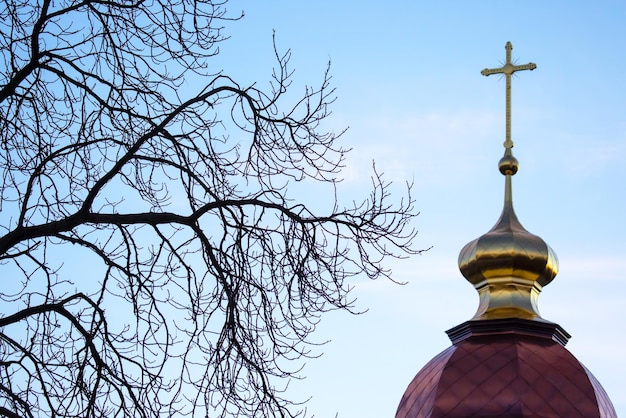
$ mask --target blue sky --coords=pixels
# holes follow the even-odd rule
[[[226,27],[231,39],[222,46],[221,58],[226,72],[243,81],[268,80],[272,65],[272,33],[275,29],[278,48],[292,50],[296,84],[317,84],[329,59],[338,98],[326,127],[337,131],[350,127],[343,139],[345,147],[353,147],[340,194],[367,193],[372,158],[388,179],[400,182],[414,180],[418,210],[418,246],[434,248],[422,255],[391,263],[395,280],[408,282],[404,287],[381,281],[356,283],[357,306],[370,311],[357,317],[335,312],[323,320],[316,338],[331,341],[323,349],[324,357],[310,361],[303,372],[308,378],[291,386],[295,397],[313,397],[307,407],[319,417],[355,418],[392,416],[407,385],[425,363],[451,344],[444,331],[472,317],[477,307],[477,294],[457,270],[457,255],[463,245],[489,230],[497,219],[502,206],[504,179],[496,169],[504,139],[504,80],[496,76],[482,77],[479,70],[500,66],[505,59],[505,41],[513,42],[513,58],[519,63],[536,62],[538,69],[522,72],[513,81],[512,137],[521,168],[513,180],[514,205],[520,221],[528,230],[543,237],[560,258],[560,273],[539,298],[540,313],[547,319],[560,323],[573,336],[567,347],[602,383],[620,415],[626,416],[626,335],[623,320],[626,316],[626,201],[624,184],[626,148],[626,25],[626,3],[617,1],[587,2],[570,1],[484,2],[457,1],[423,2],[393,1],[388,3],[364,1],[271,2],[231,1],[228,6],[231,10],[245,9],[245,18]]]

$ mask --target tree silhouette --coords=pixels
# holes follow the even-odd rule
[[[0,13],[2,68],[0,91],[1,184],[0,259],[0,413],[10,417],[95,417],[204,415],[212,417],[239,416],[303,416],[302,406],[285,395],[288,382],[299,377],[304,359],[313,355],[310,336],[324,311],[351,308],[348,279],[356,275],[373,278],[390,275],[382,260],[418,252],[411,243],[415,233],[409,223],[416,214],[410,192],[401,199],[391,199],[388,184],[374,171],[371,193],[358,203],[343,207],[334,194],[346,151],[336,144],[341,133],[325,132],[320,125],[335,97],[327,71],[319,88],[306,87],[298,97],[291,89],[290,53],[276,53],[275,70],[265,90],[254,84],[244,86],[215,67],[223,35],[223,25],[242,16],[229,14],[221,2],[194,0],[8,0]],[[298,186],[328,184],[330,208],[321,214],[296,199]],[[180,87],[189,79],[206,83],[188,98]]]

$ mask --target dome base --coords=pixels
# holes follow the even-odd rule
[[[532,320],[517,318],[503,318],[501,319],[479,320],[469,320],[446,331],[449,338],[455,345],[473,336],[513,334],[539,337],[552,339],[563,346],[566,345],[571,335],[558,324],[539,318]]]

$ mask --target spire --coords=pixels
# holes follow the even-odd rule
[[[507,77],[507,132],[504,155],[499,163],[499,170],[505,177],[505,193],[502,214],[494,227],[488,232],[465,246],[459,255],[459,266],[463,274],[476,288],[480,297],[480,304],[477,312],[473,318],[446,331],[453,345],[435,357],[421,369],[406,389],[396,412],[395,418],[494,417],[546,418],[551,417],[586,418],[618,418],[606,393],[594,376],[564,347],[570,336],[561,326],[540,317],[537,305],[538,293],[557,275],[557,259],[550,247],[539,237],[528,232],[520,223],[513,209],[512,178],[518,171],[519,165],[512,152],[513,143],[510,137],[510,75],[521,69],[534,69],[536,65],[514,66],[510,60],[511,44],[507,43],[507,61],[503,68],[483,71],[484,76],[501,72]]]
[[[504,207],[500,218],[490,231],[466,245],[461,251],[459,257],[459,267],[463,275],[478,291],[480,300],[478,309],[473,320],[501,319],[515,318],[546,322],[540,316],[537,304],[538,296],[544,286],[551,282],[558,272],[558,263],[556,255],[543,239],[527,231],[518,220],[513,208],[512,187],[512,176],[516,174],[519,168],[519,163],[512,153],[513,143],[511,139],[511,77],[514,72],[522,70],[533,70],[537,66],[533,63],[522,65],[513,65],[511,61],[512,43],[506,42],[506,62],[501,68],[484,70],[480,73],[486,76],[501,73],[506,77],[506,136],[504,144],[505,150],[504,155],[499,162],[499,170],[505,177]]]

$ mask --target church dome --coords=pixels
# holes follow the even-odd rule
[[[520,223],[513,209],[511,177],[518,171],[517,161],[512,155],[511,148],[507,148],[499,164],[501,173],[505,175],[505,199],[502,214],[494,227],[485,234],[465,245],[459,256],[459,269],[464,276],[478,291],[480,298],[479,306],[475,319],[511,317],[541,320],[537,304],[537,298],[543,287],[551,282],[558,272],[558,261],[555,253],[542,238],[527,231]]]
[[[511,332],[506,334],[477,335],[468,338],[450,347],[431,360],[415,377],[408,387],[397,410],[396,418],[484,418],[488,417],[509,418],[618,418],[606,393],[592,374],[562,345],[550,338]]]
[[[597,380],[565,347],[570,336],[562,327],[541,317],[537,301],[542,288],[554,279],[558,271],[557,255],[540,237],[529,232],[521,225],[513,209],[512,178],[518,171],[519,163],[512,153],[513,143],[510,136],[510,90],[511,76],[515,71],[536,69],[536,64],[514,65],[511,60],[512,44],[506,43],[506,63],[502,68],[482,70],[483,75],[504,74],[506,81],[506,129],[505,152],[498,169],[505,177],[505,196],[502,214],[491,230],[464,246],[459,255],[459,268],[464,277],[474,286],[479,295],[479,307],[473,318],[447,331],[453,345],[431,360],[414,378],[404,393],[396,413],[397,418],[618,418],[609,398]]]

